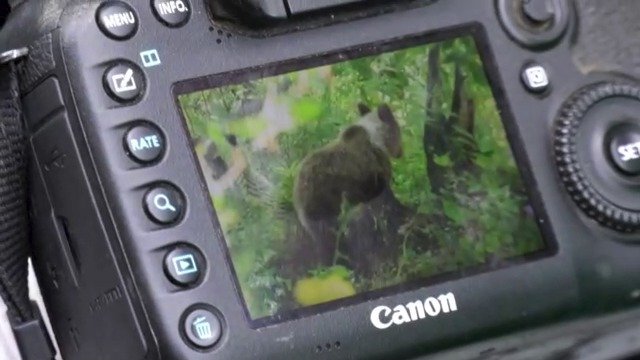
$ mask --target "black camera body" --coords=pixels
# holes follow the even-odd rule
[[[632,308],[639,302],[640,158],[640,91],[635,18],[640,9],[636,1],[575,1],[461,0],[376,2],[338,1],[248,1],[236,3],[211,0],[116,1],[30,1],[17,8],[1,37],[7,47],[29,46],[29,54],[20,67],[22,98],[29,135],[32,242],[34,264],[58,345],[65,359],[389,359],[412,358],[519,330]],[[477,94],[490,88],[523,185],[521,196],[528,204],[519,217],[531,219],[541,240],[526,249],[501,256],[488,249],[470,263],[361,292],[374,260],[332,262],[326,275],[312,273],[314,266],[274,287],[260,285],[263,273],[242,273],[262,259],[257,256],[240,261],[240,244],[229,241],[236,233],[220,209],[231,209],[232,195],[217,203],[213,188],[234,169],[233,153],[249,164],[269,155],[263,174],[278,163],[271,154],[282,154],[284,130],[278,130],[256,151],[257,134],[242,135],[229,115],[224,132],[201,114],[219,119],[218,102],[244,92],[261,94],[254,116],[268,106],[270,87],[262,79],[428,45],[423,61],[414,66],[429,72],[423,87],[437,86],[434,43],[442,44],[440,62],[455,61],[455,47],[474,43],[478,54],[465,69],[443,64],[441,78],[475,77],[472,69],[481,69]],[[326,248],[330,234],[342,239],[335,228],[318,236],[316,217],[296,192],[287,213],[309,242],[300,263],[314,262]],[[362,100],[387,124],[397,122],[402,130],[410,117],[398,104],[410,101],[412,94],[396,95],[364,89]],[[277,92],[314,94],[314,85],[325,89],[347,78],[345,68],[331,68],[331,72],[313,71],[309,84],[297,83],[304,72],[277,83]],[[400,161],[390,156],[395,178],[375,175],[398,194]],[[431,168],[445,169],[457,163],[450,151],[431,158]],[[482,149],[479,139],[485,112],[470,110],[475,123],[469,131]],[[447,216],[432,215],[426,223],[454,222],[456,215],[438,200]],[[493,156],[480,148],[469,173],[482,179],[481,156]],[[295,161],[295,186],[302,187],[302,169],[314,156]],[[322,114],[336,114],[340,97],[321,103]],[[278,302],[271,308],[255,299],[258,287]],[[371,76],[395,81],[401,78],[391,61],[390,70]],[[359,132],[348,127],[334,142],[340,147]],[[220,139],[231,153],[212,154],[211,139]],[[367,202],[345,191],[340,196],[357,208]],[[244,165],[223,191],[240,183],[250,165]],[[346,267],[350,273],[323,289],[324,282]],[[348,254],[368,252],[387,245],[373,242]],[[439,180],[430,175],[429,184],[436,199],[449,190],[434,191]],[[233,99],[227,111],[237,117],[240,112]],[[259,222],[240,212],[235,221]],[[337,287],[347,289],[332,298],[325,295]],[[422,102],[427,116],[432,109],[428,98]],[[458,112],[453,118],[462,118],[462,108],[445,102]],[[373,111],[361,108],[362,119],[369,119]],[[236,101],[250,107],[251,95]],[[224,159],[220,175],[209,176]],[[526,236],[514,232],[513,244]],[[333,144],[334,132],[322,144]],[[39,26],[25,31],[26,22]],[[280,272],[270,280],[287,277]],[[315,191],[304,187],[299,194]]]

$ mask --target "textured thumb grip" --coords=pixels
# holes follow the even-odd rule
[[[0,67],[0,293],[8,308],[8,314],[12,321],[21,322],[32,318],[33,314],[28,297],[28,285],[27,281],[28,267],[27,261],[29,252],[28,239],[28,217],[26,195],[26,157],[25,140],[21,109],[19,99],[18,82],[16,68],[13,62]]]
[[[579,24],[573,48],[573,57],[577,67],[584,73],[597,72],[616,72],[631,75],[640,79],[640,23],[639,19],[640,13],[640,1],[636,0],[575,0],[576,10],[578,14]]]

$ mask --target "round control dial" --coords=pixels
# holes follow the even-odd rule
[[[564,105],[556,120],[554,146],[556,161],[561,179],[572,198],[585,214],[605,226],[620,232],[640,232],[640,202],[636,200],[640,197],[640,84],[626,83],[601,83],[586,87],[573,95]]]
[[[505,30],[513,39],[522,45],[528,47],[540,47],[554,42],[561,38],[566,31],[570,22],[571,16],[571,9],[569,0],[496,0],[496,5],[498,14]]]

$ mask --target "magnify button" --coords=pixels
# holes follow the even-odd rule
[[[169,211],[176,212],[177,210],[172,204],[170,199],[169,199],[167,195],[163,194],[158,194],[153,197],[154,207],[160,210],[164,210]]]
[[[184,199],[182,194],[175,186],[168,184],[163,184],[159,185],[156,185],[147,192],[144,198],[144,207],[147,214],[151,220],[159,224],[168,225],[176,223],[181,219],[184,211]]]

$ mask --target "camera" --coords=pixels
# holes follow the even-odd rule
[[[563,0],[419,0],[397,1],[331,0],[151,0],[26,2],[15,10],[0,37],[3,47],[28,46],[29,53],[20,63],[20,91],[28,133],[31,242],[34,264],[57,342],[65,359],[411,359],[491,337],[577,319],[632,309],[639,304],[640,208],[640,88],[632,14],[640,14],[640,4],[631,1]],[[485,348],[465,358],[487,356]],[[39,24],[25,32],[24,24]]]

